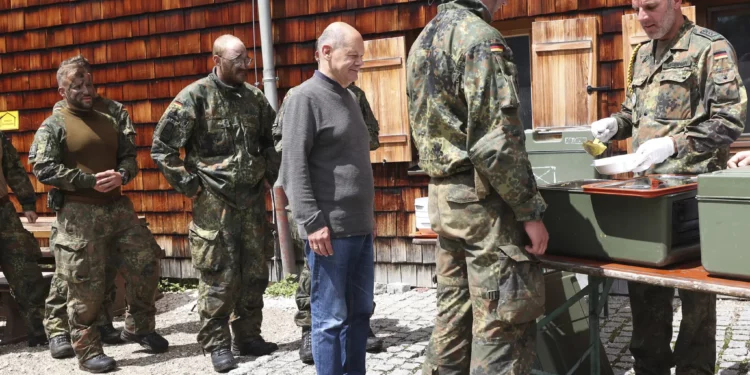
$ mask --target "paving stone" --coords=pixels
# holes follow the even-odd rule
[[[411,370],[417,369],[421,367],[421,364],[417,363],[404,363],[401,367],[402,369]]]

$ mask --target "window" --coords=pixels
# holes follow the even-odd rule
[[[739,72],[744,84],[746,90],[750,90],[750,38],[747,37],[750,35],[750,4],[741,4],[743,5],[711,8],[708,11],[709,28],[725,36],[735,49],[737,55]],[[750,135],[750,116],[746,121],[744,134]]]
[[[506,36],[506,41],[513,52],[514,60],[517,66],[518,76],[518,93],[520,105],[519,108],[519,115],[522,123],[525,129],[532,129],[532,113],[531,90],[530,39],[530,35]]]

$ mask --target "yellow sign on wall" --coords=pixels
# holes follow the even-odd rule
[[[19,115],[18,111],[0,111],[0,131],[19,130]]]

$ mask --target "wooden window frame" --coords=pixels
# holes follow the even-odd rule
[[[740,10],[748,10],[748,16],[750,16],[750,3],[739,3],[741,4],[724,5],[709,7],[706,8],[706,28],[713,29],[716,15],[717,16],[724,13]],[[736,141],[731,144],[730,148],[735,149],[750,149],[750,130],[746,129],[745,130]]]

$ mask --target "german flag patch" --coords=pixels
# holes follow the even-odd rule
[[[492,43],[491,45],[490,43],[490,48],[491,52],[496,52],[500,53],[504,52],[505,48],[502,44],[496,43]]]
[[[726,51],[718,51],[714,53],[713,57],[714,61],[720,60],[723,59],[728,58],[728,55]]]
[[[175,101],[172,103],[174,107],[178,109],[182,109],[183,108],[183,104],[178,101]]]

